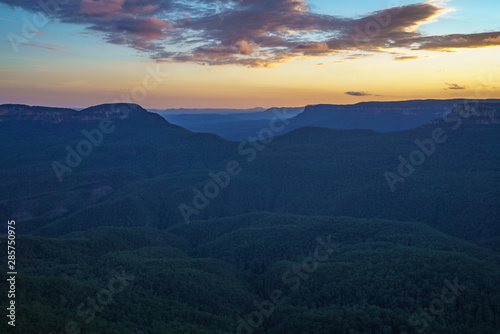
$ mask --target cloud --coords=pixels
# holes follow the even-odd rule
[[[499,36],[493,37],[489,37],[483,40],[484,43],[492,43],[494,45],[500,44],[500,34]]]
[[[86,27],[90,32],[101,35],[106,42],[130,47],[142,51],[158,62],[194,62],[211,65],[221,65],[234,64],[252,67],[272,67],[277,64],[306,57],[327,56],[347,52],[388,52],[392,49],[399,48],[410,50],[451,51],[458,48],[475,48],[493,46],[500,46],[500,32],[488,32],[476,34],[459,34],[439,36],[428,36],[419,31],[421,26],[434,21],[451,10],[444,7],[446,2],[424,2],[381,10],[358,17],[345,17],[316,13],[306,0],[120,0],[81,0],[77,1],[66,1],[46,14],[53,19]],[[41,11],[39,0],[0,0],[4,4],[34,12]],[[395,60],[410,60],[409,55]]]
[[[444,89],[449,90],[463,90],[468,88],[466,86],[462,86],[455,83],[446,83],[446,84],[448,87]]]
[[[360,92],[350,91],[349,92],[345,92],[346,95],[354,96],[358,97],[363,96],[372,96],[372,94],[364,92]]]
[[[81,10],[84,14],[110,16],[111,14],[120,12],[123,8],[124,0],[83,0],[81,6]]]
[[[407,61],[421,59],[428,58],[428,56],[422,56],[424,57],[416,56],[404,55],[400,55],[393,58],[397,61]]]
[[[2,21],[15,23],[17,21],[14,20],[1,17],[0,18],[1,22]]]
[[[22,45],[28,46],[41,48],[53,51],[64,51],[63,47],[60,46],[47,43],[38,43],[30,42],[28,43],[19,43]]]
[[[328,46],[325,42],[320,43],[314,42],[309,42],[305,43],[300,43],[293,47],[292,50],[296,52],[300,52],[304,55],[308,55],[312,54],[319,55],[323,55],[332,53],[332,49],[331,51]]]
[[[395,46],[404,46],[416,50],[425,50],[447,52],[453,51],[455,49],[476,48],[480,48],[496,46],[500,46],[500,32],[489,32],[485,33],[465,34],[458,34],[439,36],[430,36],[420,37],[403,41],[399,41]]]
[[[248,43],[247,41],[243,40],[240,41],[236,43],[236,45],[240,54],[246,55],[250,55],[254,50],[254,49],[258,48],[257,44],[253,43]]]

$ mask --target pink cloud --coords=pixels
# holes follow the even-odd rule
[[[236,45],[240,54],[246,55],[250,55],[254,50],[258,48],[257,44],[253,43],[248,43],[247,41],[243,40],[242,40],[238,42],[237,41]]]
[[[422,25],[437,19],[450,10],[444,7],[446,2],[433,2],[427,1],[404,6],[385,9],[355,17],[342,17],[314,12],[308,1],[304,0],[137,0],[81,0],[62,3],[48,15],[63,22],[82,25],[92,32],[100,34],[106,42],[131,47],[146,53],[154,60],[175,62],[190,61],[212,65],[234,64],[252,67],[269,67],[294,59],[309,57],[333,55],[352,51],[362,53],[391,52],[395,47],[408,50],[451,51],[458,48],[477,48],[500,45],[500,31],[496,31],[474,34],[457,34],[437,36],[428,36],[419,30]],[[0,0],[0,2],[34,12],[40,11],[39,0]],[[403,61],[417,58],[401,54],[396,60]]]

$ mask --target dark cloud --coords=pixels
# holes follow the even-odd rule
[[[413,49],[420,50],[443,51],[452,51],[453,49],[474,48],[479,48],[495,46],[500,46],[500,32],[490,32],[486,33],[464,34],[458,34],[439,36],[435,36],[421,37],[400,42],[402,44],[407,46],[414,45]]]
[[[450,90],[463,90],[468,88],[466,86],[462,86],[455,83],[446,83],[447,86],[449,86],[445,89]]]
[[[394,58],[397,61],[406,61],[415,60],[419,59],[428,58],[427,56],[421,57],[417,56],[403,55],[399,55]]]
[[[372,94],[364,92],[360,92],[350,91],[349,92],[345,92],[346,95],[354,96],[358,97],[363,96],[372,96]]]
[[[438,36],[426,36],[418,30],[421,25],[431,21],[449,10],[427,1],[406,6],[384,9],[362,17],[348,18],[315,13],[305,0],[105,0],[64,0],[62,5],[41,8],[39,3],[59,3],[55,0],[45,2],[37,0],[0,0],[4,4],[34,12],[44,12],[51,18],[64,22],[82,25],[92,32],[102,34],[105,40],[110,43],[126,45],[148,53],[154,60],[181,62],[189,61],[212,65],[237,64],[253,67],[273,66],[294,58],[333,55],[342,52],[387,52],[392,48],[405,48],[411,50],[448,51],[458,48],[474,48],[490,46],[500,46],[500,32]],[[401,56],[399,60],[409,60],[411,56]]]

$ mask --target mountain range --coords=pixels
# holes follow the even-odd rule
[[[422,101],[367,103],[350,106],[311,106],[294,109],[288,118],[282,108],[267,111],[264,118],[253,119],[255,112],[236,122],[255,122],[241,141],[228,140],[215,133],[196,133],[168,121],[136,104],[107,104],[80,110],[14,105],[0,105],[0,169],[0,216],[16,221],[19,278],[18,323],[20,333],[68,332],[68,326],[89,333],[417,333],[498,333],[500,329],[500,195],[500,103],[490,100],[471,103],[456,101]],[[127,284],[106,303],[97,297],[117,275]],[[229,115],[200,115],[208,127]],[[443,309],[436,314],[427,313],[437,305]],[[0,284],[3,292],[8,289],[6,280]],[[101,301],[94,309],[88,300]]]
[[[187,114],[171,110],[167,113],[159,112],[162,116],[170,122],[181,126],[198,133],[213,133],[229,140],[244,141],[264,127],[268,126],[269,120],[277,117],[289,120],[284,133],[306,126],[324,127],[334,129],[368,129],[380,132],[390,132],[408,130],[424,125],[437,118],[441,118],[452,111],[455,106],[466,103],[468,100],[458,99],[450,100],[421,100],[390,102],[364,102],[352,105],[312,105],[301,108],[272,108],[265,111],[253,113],[225,113]],[[499,103],[500,100],[491,99],[481,101],[487,103]]]

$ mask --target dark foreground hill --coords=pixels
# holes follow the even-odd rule
[[[283,215],[256,213],[229,218],[195,222],[163,231],[151,228],[100,228],[72,234],[58,239],[24,236],[18,238],[19,259],[17,329],[19,333],[62,333],[67,328],[75,328],[88,333],[274,333],[393,333],[408,332],[493,334],[498,332],[500,255],[440,233],[423,224],[381,220]]]
[[[199,135],[169,123],[157,114],[148,112],[137,105],[118,104],[97,106],[80,111],[12,105],[0,106],[0,131],[2,135],[0,165],[1,208],[20,221],[28,221],[44,218],[51,220],[84,207],[99,203],[102,198],[127,184],[169,173],[192,170],[212,168],[235,151],[233,145],[214,135]]]

